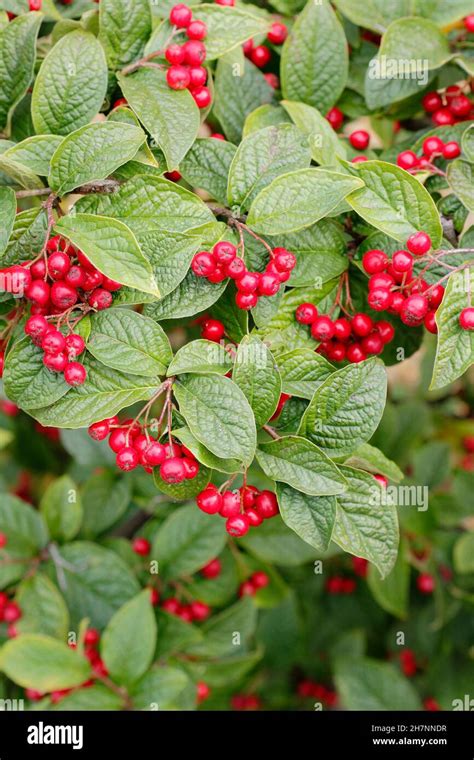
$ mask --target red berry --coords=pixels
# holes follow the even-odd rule
[[[55,354],[51,354],[45,353],[43,357],[43,362],[46,367],[50,370],[56,372],[64,372],[66,366],[68,362],[67,356],[63,353]]]
[[[386,268],[389,262],[388,257],[384,251],[376,249],[367,251],[363,256],[362,262],[365,272],[370,275],[383,272]]]
[[[425,594],[430,594],[434,592],[435,586],[435,581],[434,577],[430,574],[426,573],[422,573],[417,576],[416,584],[419,591]]]
[[[202,21],[194,20],[189,25],[186,32],[189,39],[194,40],[202,40],[206,37],[207,33],[207,28],[206,24]]]
[[[242,258],[236,257],[230,264],[226,265],[225,269],[227,276],[235,280],[239,279],[247,272],[246,267]]]
[[[263,519],[261,515],[252,507],[245,510],[245,513],[251,527],[256,527],[262,523]]]
[[[361,343],[361,347],[363,351],[367,354],[376,355],[380,354],[383,350],[384,344],[380,335],[376,331],[368,336],[362,339]]]
[[[230,517],[226,520],[226,530],[228,534],[234,537],[241,537],[247,533],[249,529],[250,525],[249,521],[246,515],[238,515]]]
[[[151,549],[151,543],[146,539],[142,537],[136,537],[132,542],[132,548],[135,553],[141,556],[146,556],[150,553]]]
[[[465,307],[461,312],[459,316],[459,321],[460,325],[463,330],[474,330],[474,307]]]
[[[0,532],[0,549],[5,547],[6,546],[8,542],[8,538],[6,534],[2,532]]]
[[[143,456],[145,463],[153,467],[160,465],[165,461],[166,457],[166,450],[164,446],[157,441],[151,441],[145,450]]]
[[[267,37],[270,42],[276,45],[281,45],[286,39],[288,34],[288,30],[285,24],[278,22],[273,22],[267,34]]]
[[[404,303],[400,313],[401,319],[403,323],[409,326],[417,326],[422,322],[428,310],[428,299],[424,296],[420,294],[416,294],[408,296]]]
[[[192,271],[198,276],[208,277],[211,274],[216,270],[216,262],[212,254],[206,251],[202,251],[194,255],[191,264]]]
[[[352,318],[351,325],[353,333],[359,337],[365,337],[372,331],[373,327],[373,322],[370,316],[366,314],[362,313],[356,313]]]
[[[278,247],[273,249],[274,256],[273,261],[276,268],[279,272],[291,272],[295,268],[296,264],[296,258],[294,254],[287,250],[280,247]]]
[[[76,289],[64,281],[56,281],[51,288],[51,300],[53,305],[61,309],[65,310],[76,304],[78,299],[78,294]]]
[[[394,283],[394,279],[388,272],[383,272],[378,274],[372,275],[369,279],[369,290],[372,290],[380,288],[384,288],[390,290]]]
[[[108,435],[110,431],[110,425],[108,420],[102,420],[104,421],[99,421],[89,426],[88,431],[89,436],[95,440],[100,441],[104,440]]]
[[[20,608],[17,603],[13,602],[8,602],[3,611],[3,620],[8,623],[14,623],[22,617],[22,612]]]
[[[127,439],[127,432],[125,428],[119,428],[113,430],[110,435],[109,442],[108,442],[111,449],[116,453],[117,453],[123,448],[127,446],[128,440],[133,436],[129,435]]]
[[[195,67],[189,67],[190,84],[190,88],[199,88],[203,87],[206,83],[208,75],[206,68],[202,66]]]
[[[173,484],[181,483],[186,477],[186,469],[181,458],[175,456],[168,459],[160,465],[160,476],[166,483]]]
[[[332,107],[328,112],[325,117],[329,123],[330,123],[334,130],[338,130],[342,127],[344,119],[344,115],[340,109],[336,107]]]
[[[407,251],[403,250],[397,250],[393,255],[392,259],[392,263],[393,269],[400,273],[405,273],[410,272],[413,266],[413,258],[411,254]]]
[[[263,490],[257,496],[255,500],[255,508],[258,513],[264,519],[268,519],[278,514],[279,512],[277,499],[274,493],[268,490]]]
[[[436,111],[442,107],[442,100],[440,96],[437,92],[429,92],[424,96],[422,100],[422,104],[424,109],[426,113],[432,113]]]
[[[86,630],[84,637],[84,644],[91,647],[96,647],[100,640],[100,634],[98,630],[93,628],[90,628]]]
[[[200,467],[198,462],[194,459],[190,459],[184,456],[181,460],[186,470],[186,476],[185,474],[186,479],[194,479],[199,472]]]
[[[352,330],[351,323],[346,318],[340,318],[334,321],[334,337],[339,341],[344,342],[348,340],[351,334]]]
[[[391,342],[394,338],[395,332],[393,325],[386,321],[380,321],[375,324],[375,328],[379,334],[384,344]]]
[[[470,453],[474,453],[474,435],[468,435],[463,437],[462,442],[463,446],[466,451]]]
[[[251,576],[251,580],[254,586],[258,589],[266,587],[269,584],[270,580],[269,576],[265,572],[261,571],[257,571]]]
[[[240,493],[238,492],[227,490],[222,495],[221,505],[219,510],[219,514],[223,517],[227,518],[233,516],[238,515],[241,510],[241,500]]]
[[[211,95],[210,90],[204,86],[193,89],[191,93],[198,107],[201,109],[205,108],[210,105],[211,101]]]
[[[446,160],[450,160],[458,157],[461,153],[461,149],[459,143],[452,141],[445,144],[443,150],[443,156]]]
[[[237,282],[237,287],[240,292],[247,294],[254,293],[257,289],[259,284],[260,276],[257,272],[246,272]]]
[[[181,609],[181,605],[178,599],[174,597],[172,597],[163,601],[162,608],[169,613],[175,615],[179,613]]]
[[[259,284],[258,289],[259,295],[270,297],[275,295],[279,291],[280,285],[280,279],[275,275],[265,272],[260,275]]]
[[[71,267],[71,261],[69,257],[65,252],[57,251],[49,256],[47,264],[49,275],[55,280],[59,280],[64,279]]]
[[[271,59],[271,53],[268,47],[262,45],[258,45],[252,49],[249,56],[252,63],[259,68],[263,68]]]
[[[211,608],[206,604],[201,601],[197,600],[192,602],[190,606],[193,619],[200,622],[204,620],[209,616],[211,612]]]
[[[183,44],[184,49],[185,63],[191,66],[200,66],[206,58],[206,46],[199,40],[190,40]]]
[[[233,7],[235,3],[235,0],[215,0],[215,3],[220,5],[222,6],[226,6]]]
[[[121,289],[122,288],[122,284],[105,276],[103,276],[102,283],[102,287],[111,292],[115,292]]]
[[[218,490],[214,487],[208,486],[196,496],[196,500],[197,506],[204,512],[208,514],[215,514],[220,511],[222,504],[222,497]]]
[[[86,283],[86,271],[79,265],[73,265],[69,270],[65,276],[64,281],[69,285],[76,289],[79,288],[83,288]]]
[[[428,311],[424,319],[424,323],[425,327],[429,332],[433,334],[437,334],[438,330],[435,318],[436,312],[434,311]]]
[[[35,315],[30,317],[29,317],[25,324],[24,330],[27,335],[29,335],[36,344],[40,344],[46,332],[50,330],[50,326],[44,316],[40,315]]]
[[[280,81],[278,76],[272,72],[268,72],[263,75],[266,81],[272,89],[279,89],[280,85]]]
[[[98,311],[104,310],[109,308],[112,304],[113,298],[110,291],[106,290],[102,288],[97,288],[90,294],[88,298],[88,302],[90,306]]]
[[[50,287],[45,281],[34,279],[25,291],[25,297],[29,300],[40,306],[45,306],[48,304],[50,297]]]
[[[468,32],[473,33],[474,33],[474,14],[469,14],[471,15],[466,16],[463,21],[465,27]]]
[[[251,580],[247,580],[240,585],[238,593],[240,597],[245,596],[254,596],[257,590],[253,584]]]
[[[455,123],[455,119],[449,108],[441,108],[434,112],[432,117],[433,121],[436,126],[446,126],[451,125]]]
[[[184,66],[176,64],[178,65],[173,65],[166,71],[166,79],[170,88],[176,90],[182,90],[187,88],[190,83],[190,78],[188,70]]]
[[[205,682],[201,681],[197,683],[197,699],[198,703],[202,702],[209,698],[211,692],[210,688]]]
[[[389,289],[380,287],[373,289],[369,291],[368,298],[368,303],[371,308],[376,311],[382,311],[387,310],[390,306],[392,302],[392,294]]]
[[[297,307],[295,314],[296,321],[301,324],[308,325],[313,323],[318,316],[318,312],[317,307],[310,303],[302,303]]]
[[[57,354],[63,352],[66,346],[66,341],[62,333],[57,330],[53,328],[48,330],[44,336],[41,343],[41,347],[45,352],[53,354]]]
[[[431,159],[434,154],[441,154],[443,150],[444,144],[440,138],[436,136],[432,136],[425,139],[422,146],[423,152],[427,159]]]
[[[351,159],[351,163],[355,164],[364,162],[368,161],[368,158],[365,156],[357,156]]]
[[[211,341],[215,342],[219,342],[223,338],[225,334],[225,329],[224,325],[220,321],[213,319],[208,319],[202,324],[201,333],[202,338]]]
[[[444,297],[445,289],[441,284],[439,284],[429,288],[426,292],[427,297],[428,295],[429,304],[430,308],[436,310],[441,303]]]
[[[225,141],[225,137],[223,134],[219,133],[212,133],[210,136],[210,138],[217,139]]]
[[[152,606],[156,607],[159,603],[160,599],[160,595],[158,590],[154,587],[150,587],[150,601],[152,605]]]
[[[244,310],[249,310],[253,308],[257,305],[258,300],[258,296],[254,293],[244,293],[238,292],[235,297],[235,300],[238,307]]]
[[[134,469],[138,466],[139,462],[139,456],[137,452],[132,446],[126,446],[117,453],[116,459],[116,463],[119,468],[124,471],[130,471]]]
[[[405,170],[409,171],[415,168],[419,165],[419,159],[414,152],[410,150],[407,150],[400,153],[397,157],[397,165],[401,168]]]
[[[69,362],[66,366],[64,370],[64,378],[66,383],[74,387],[80,386],[85,382],[87,375],[86,370],[83,365],[77,362]]]
[[[207,579],[213,579],[219,576],[222,568],[220,560],[218,558],[214,558],[206,565],[201,569],[201,575]]]
[[[311,334],[314,339],[318,341],[326,341],[331,339],[334,335],[334,325],[331,319],[328,316],[322,315],[317,317],[314,321],[311,326]]]
[[[77,334],[72,333],[65,337],[66,351],[67,355],[68,353],[69,358],[78,356],[84,352],[86,345],[84,340],[81,336]]]
[[[192,17],[192,12],[190,8],[186,5],[183,2],[172,7],[170,12],[169,19],[170,23],[180,28],[186,28],[190,24]]]
[[[470,100],[464,94],[460,94],[453,98],[452,98],[449,104],[449,108],[451,112],[456,118],[461,119],[469,115],[472,106]]]
[[[358,363],[366,360],[367,356],[366,354],[358,343],[354,343],[349,345],[346,352],[346,357],[349,362],[354,363]]]
[[[426,232],[420,231],[410,236],[407,242],[407,248],[413,255],[417,256],[421,256],[425,254],[430,250],[431,246],[431,238]]]
[[[370,138],[370,134],[363,130],[357,130],[350,135],[349,140],[353,148],[357,150],[365,150],[369,146]]]
[[[175,43],[167,47],[165,51],[165,57],[168,62],[173,65],[182,64],[184,61],[184,51],[183,46]]]
[[[237,255],[237,250],[235,246],[231,243],[226,241],[221,241],[216,244],[212,249],[212,253],[215,258],[220,264],[227,265],[234,261]]]
[[[30,272],[33,279],[44,279],[46,275],[46,264],[44,258],[42,258],[32,264],[30,268]]]

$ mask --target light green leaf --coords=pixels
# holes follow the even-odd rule
[[[44,243],[46,237],[47,221],[46,213],[37,208],[33,208],[17,214],[14,222],[12,231],[7,249],[2,256],[2,265],[7,266],[34,258]]]
[[[338,276],[347,269],[349,263],[347,255],[347,242],[338,224],[328,219],[324,219],[307,228],[287,235],[278,236],[272,240],[274,245],[285,247],[294,253],[297,261],[295,269],[292,271],[290,284],[294,287],[310,286],[316,283],[324,283]]]
[[[81,494],[84,507],[84,515],[80,534],[87,538],[96,536],[102,533],[119,521],[128,508],[131,498],[131,481],[126,478],[116,478],[112,472],[106,471],[92,475],[84,484]]]
[[[22,409],[29,410],[54,403],[67,393],[70,387],[66,383],[62,374],[50,372],[43,364],[43,351],[34,345],[29,338],[25,337],[15,343],[6,360],[3,380],[6,393],[10,399]]]
[[[462,138],[462,149],[465,154],[469,162],[474,162],[474,123],[464,131]]]
[[[230,474],[237,472],[241,466],[239,461],[235,459],[225,459],[217,456],[204,446],[191,432],[188,428],[183,427],[173,431],[173,435],[177,437],[195,456],[200,462],[211,469]]]
[[[367,580],[368,586],[378,604],[385,610],[391,614],[403,619],[407,616],[408,609],[410,578],[410,566],[405,555],[404,549],[401,544],[396,562],[390,573],[383,580],[378,571],[373,565],[369,565]]]
[[[349,710],[400,711],[421,709],[421,704],[417,693],[407,679],[391,664],[365,658],[344,658],[336,663],[335,680],[337,691],[340,696],[343,707]]]
[[[7,159],[12,161],[37,175],[48,176],[50,169],[51,158],[63,139],[58,135],[50,135],[48,134],[29,137],[5,151],[2,155],[3,160]]]
[[[100,28],[99,39],[105,50],[109,69],[114,70],[140,58],[143,53],[145,44],[151,33],[152,22],[150,6],[148,0],[124,0],[101,0],[99,8],[99,24]]]
[[[265,343],[256,335],[250,335],[243,338],[240,342],[236,355],[232,378],[245,395],[254,414],[257,427],[264,425],[270,418],[275,411],[281,394],[281,379],[274,358]]]
[[[186,276],[173,291],[155,303],[145,305],[144,313],[155,320],[174,319],[192,316],[209,308],[220,298],[227,285],[227,279],[218,284],[211,283],[205,278],[197,276],[190,270]]]
[[[337,207],[342,200],[356,189],[362,187],[362,182],[355,177],[340,173],[318,168],[311,168],[303,170],[290,172],[280,176],[271,182],[269,186],[262,190],[252,203],[248,214],[247,223],[255,232],[272,236],[288,233],[307,227],[326,216]]]
[[[146,673],[142,679],[131,687],[131,696],[135,710],[157,710],[161,711],[189,709],[189,694],[193,694],[190,698],[194,700],[195,687],[185,672],[177,668],[160,666]]]
[[[370,29],[378,33],[383,33],[390,23],[395,20],[404,16],[409,16],[412,10],[412,0],[335,0],[336,7],[355,25]]]
[[[347,43],[344,31],[328,0],[321,0],[316,3],[310,0],[299,15],[283,47],[281,62],[281,78],[283,95],[288,100],[299,101],[317,107],[323,114],[337,101],[345,87],[348,73],[348,58]]]
[[[71,649],[65,644],[51,637],[37,634],[25,634],[11,640],[5,644],[1,651],[0,658],[0,668],[12,681],[25,688],[31,688],[45,692],[78,686],[89,678],[91,667],[87,659]]]
[[[403,480],[404,474],[400,469],[396,463],[386,457],[383,452],[367,443],[362,443],[344,464],[360,469],[364,469],[374,473],[379,473],[396,482]]]
[[[39,189],[44,187],[43,183],[35,173],[26,166],[15,161],[4,153],[0,157],[0,172],[12,179],[13,183],[27,189]]]
[[[154,279],[150,263],[143,255],[135,237],[129,228],[122,222],[115,219],[89,214],[78,214],[62,217],[55,226],[56,234],[61,234],[82,250],[98,270],[116,281],[159,297],[160,293]]]
[[[15,624],[20,634],[29,633],[42,633],[65,641],[67,636],[69,620],[69,612],[62,596],[56,587],[48,577],[39,572],[29,578],[25,578],[19,586],[15,599],[22,611],[22,618]]]
[[[232,358],[229,352],[221,344],[213,342],[207,340],[199,339],[190,342],[181,347],[177,352],[169,366],[167,374],[171,376],[190,372],[199,374],[204,373],[204,374],[213,372],[225,375],[232,366]]]
[[[414,0],[412,13],[422,16],[426,16],[436,23],[440,26],[445,26],[461,19],[472,12],[472,4],[470,0]]]
[[[317,497],[305,494],[288,485],[277,484],[277,495],[281,516],[287,526],[293,530],[301,539],[319,551],[323,552],[327,550],[330,542],[336,515],[336,499],[332,496],[321,496]]]
[[[210,374],[208,375],[187,375],[177,380],[174,386],[174,391],[180,410],[193,434],[218,457],[239,459],[244,465],[250,465],[254,457],[256,445],[256,431],[254,415],[245,396],[237,385],[228,378]]]
[[[287,394],[311,400],[315,392],[335,370],[324,357],[310,349],[298,348],[278,356],[277,363],[282,380],[282,391]]]
[[[278,515],[263,522],[257,531],[251,531],[239,540],[239,544],[259,559],[271,563],[276,563],[284,567],[292,567],[302,565],[318,557],[318,552],[298,536],[287,526]]]
[[[51,50],[43,61],[34,85],[32,99],[32,116],[35,129],[38,134],[47,133],[65,135],[88,123],[100,110],[107,91],[107,67],[103,49],[94,35],[84,30],[76,30],[62,37]]]
[[[7,246],[14,226],[16,211],[16,199],[14,191],[10,188],[6,187],[0,187],[0,255],[4,252]]]
[[[223,140],[211,138],[197,139],[180,164],[180,173],[189,184],[196,188],[201,188],[205,190],[216,200],[224,204],[227,202],[227,182],[230,166],[236,152],[236,147],[231,143]]]
[[[339,139],[336,133],[322,113],[316,108],[305,103],[283,100],[282,104],[295,124],[307,137],[313,160],[322,165],[337,165],[337,156],[346,157],[346,149],[343,142]]]
[[[0,587],[4,588],[23,577],[29,568],[28,560],[38,556],[40,552],[46,545],[48,541],[48,532],[42,516],[28,504],[18,498],[2,493],[0,500],[0,531],[8,536],[8,542],[5,548],[0,551],[2,559],[14,560],[0,565]]]
[[[151,263],[154,275],[162,296],[168,295],[181,283],[188,271],[193,257],[200,247],[200,238],[172,232],[166,232],[162,230],[149,230],[151,231],[136,234],[139,244],[145,256]]]
[[[462,574],[474,573],[474,533],[470,532],[463,535],[456,541],[453,552],[454,564],[456,571]]]
[[[280,105],[265,104],[260,106],[250,113],[245,120],[243,131],[243,138],[247,137],[253,132],[269,126],[274,126],[286,123],[291,123],[291,119],[286,112]]]
[[[25,14],[17,17],[0,29],[0,130],[9,132],[11,116],[14,109],[26,93],[33,77],[36,54],[36,40],[43,17],[41,13],[34,12]]]
[[[469,211],[474,212],[474,164],[468,162],[461,159],[457,159],[450,162],[447,171],[447,177],[450,187]]]
[[[67,475],[63,476],[52,482],[43,495],[40,504],[40,511],[43,515],[53,539],[64,541],[71,540],[78,532],[82,519],[82,506],[76,483]]]
[[[119,75],[118,80],[124,96],[145,128],[149,131],[153,139],[164,153],[169,171],[176,169],[196,139],[200,122],[199,110],[189,90],[170,90],[163,71],[143,68],[137,72],[128,76]]]

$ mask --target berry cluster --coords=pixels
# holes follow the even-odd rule
[[[262,706],[261,700],[259,696],[255,694],[236,694],[231,697],[231,705],[233,710],[241,711],[259,710]]]
[[[245,56],[258,68],[264,68],[271,60],[271,49],[264,44],[254,45],[252,37],[243,44],[243,51]],[[288,30],[286,25],[278,21],[272,23],[267,35],[267,40],[272,44],[277,46],[282,45],[286,39],[288,34]],[[268,84],[274,89],[280,88],[280,81],[278,76],[271,72],[267,72],[264,76]]]
[[[333,576],[327,579],[325,586],[327,592],[332,595],[347,594],[353,594],[357,588],[357,584],[355,580],[351,578],[347,578],[336,575],[338,576]]]
[[[5,592],[0,592],[0,622],[3,622],[7,624],[7,634],[9,638],[14,638],[18,634],[14,624],[22,617],[22,610],[16,602],[11,600]],[[3,541],[2,548],[7,544],[6,537],[2,534]]]
[[[334,707],[337,703],[337,693],[333,690],[329,689],[324,685],[316,682],[310,679],[305,679],[298,684],[297,689],[298,696],[304,698],[312,698],[317,700],[329,707]]]
[[[428,331],[437,333],[435,314],[442,301],[444,294],[444,287],[440,284],[429,286],[421,276],[413,277],[414,257],[420,257],[428,253],[431,248],[431,239],[425,232],[421,231],[412,235],[407,242],[407,250],[397,250],[390,259],[384,251],[377,249],[368,251],[364,254],[362,262],[365,272],[370,275],[369,282],[368,305],[376,311],[388,311],[393,314],[398,314],[404,325],[414,327],[424,324]]]
[[[400,153],[397,158],[397,165],[410,172],[423,171],[434,171],[433,161],[441,157],[447,160],[456,159],[461,153],[461,147],[457,141],[444,142],[438,136],[432,136],[425,139],[422,146],[422,155],[420,156],[410,150],[406,150]]]
[[[79,386],[85,382],[87,374],[83,365],[72,360],[84,353],[85,343],[83,337],[71,331],[65,335],[46,320],[44,316],[38,314],[29,317],[25,324],[24,331],[29,336],[35,344],[43,349],[43,363],[50,370],[54,372],[63,373],[65,381],[72,386]]]
[[[189,623],[194,622],[201,622],[208,618],[211,613],[211,608],[203,602],[198,600],[192,601],[188,604],[182,604],[177,597],[169,597],[161,603],[161,608],[170,614],[178,617],[185,622]]]
[[[424,96],[422,100],[422,105],[426,113],[430,115],[434,124],[438,127],[452,125],[456,123],[468,120],[474,118],[474,103],[465,95],[460,87],[456,85],[451,85],[441,94],[435,91],[431,91]]]
[[[185,30],[187,40],[181,44],[176,42],[169,45],[165,51],[165,57],[170,66],[166,73],[166,79],[169,87],[174,90],[181,90],[188,89],[200,109],[208,107],[211,102],[211,92],[206,85],[208,74],[207,70],[203,65],[206,58],[206,48],[203,42],[207,34],[207,26],[203,21],[193,20],[191,9],[186,5],[181,3],[174,6],[171,10],[169,16],[170,23],[178,30]]]
[[[269,576],[263,571],[256,571],[245,581],[239,586],[239,596],[253,596],[261,589],[265,587],[269,584],[270,580]]]
[[[352,363],[358,363],[365,360],[370,355],[380,354],[386,344],[393,340],[395,332],[393,326],[388,322],[384,321],[374,322],[368,314],[362,313],[357,313],[349,317],[343,317],[333,320],[328,315],[318,315],[317,307],[310,303],[303,303],[298,306],[295,313],[295,318],[300,324],[311,325],[311,336],[320,343],[317,352],[327,357],[330,361],[339,362],[346,360]]]
[[[154,467],[159,467],[159,473],[162,480],[169,484],[178,484],[187,479],[193,479],[199,473],[199,464],[190,450],[174,441],[163,444],[151,437],[146,427],[142,426],[137,420],[127,420],[120,422],[116,416],[91,424],[88,429],[89,436],[97,441],[101,441],[108,437],[108,443],[110,447],[116,454],[116,464],[123,471],[131,471],[141,464],[147,473],[151,473]]]
[[[257,527],[266,519],[273,517],[279,513],[277,499],[273,492],[266,490],[259,491],[255,486],[243,486],[237,490],[226,490],[222,492],[212,483],[197,495],[196,502],[199,509],[208,514],[217,514],[226,519],[226,529],[228,534],[234,537],[240,537],[245,535],[251,527]]]
[[[405,648],[399,653],[400,665],[402,671],[406,677],[413,677],[416,673],[418,668],[416,660],[415,654],[412,649]]]
[[[216,244],[211,251],[202,251],[195,254],[191,264],[192,271],[198,276],[205,277],[212,283],[218,283],[229,277],[234,280],[238,291],[235,298],[238,307],[245,310],[249,310],[255,307],[260,296],[273,296],[278,292],[282,283],[288,280],[296,264],[296,259],[294,254],[284,248],[277,247],[272,250],[272,256],[264,272],[262,273],[248,271],[243,259],[237,255],[237,248],[231,243],[222,240]]]

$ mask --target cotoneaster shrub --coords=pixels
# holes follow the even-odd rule
[[[372,17],[358,0],[301,3],[277,0],[267,7],[227,2],[190,6],[134,0],[51,2],[3,0],[0,29],[1,354],[7,453],[5,486],[0,498],[1,668],[7,692],[55,709],[125,709],[303,707],[381,709],[451,708],[472,668],[468,658],[467,610],[472,603],[472,477],[473,429],[470,417],[472,390],[461,378],[474,362],[474,230],[472,53],[474,38],[469,3],[395,2]],[[409,399],[397,385],[387,407],[387,368],[408,360],[424,344],[423,387]],[[463,442],[464,457],[451,455]],[[22,481],[11,487],[21,467]]]

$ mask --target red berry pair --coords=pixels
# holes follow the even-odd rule
[[[329,707],[334,707],[337,702],[337,693],[333,690],[329,689],[324,685],[309,679],[305,679],[298,683],[297,690],[298,696],[304,698],[312,698],[322,702]]]
[[[422,105],[426,113],[431,115],[433,123],[438,127],[450,125],[473,118],[474,110],[474,103],[465,95],[460,87],[456,85],[451,85],[441,94],[435,91],[430,92],[425,95],[422,100]]]
[[[206,85],[208,73],[203,64],[206,58],[206,48],[203,42],[207,34],[207,27],[204,22],[192,19],[192,11],[187,5],[178,4],[171,9],[169,17],[170,23],[179,29],[184,30],[188,39],[181,43],[172,43],[165,49],[165,58],[170,65],[166,73],[166,79],[169,87],[174,90],[181,90],[188,89],[200,109],[206,108],[211,102],[211,94],[209,89]]]
[[[461,153],[461,148],[458,142],[454,141],[444,142],[437,136],[432,136],[425,139],[422,147],[423,155],[419,157],[412,150],[407,150],[400,153],[397,158],[397,165],[409,172],[424,171],[433,171],[433,161],[441,157],[447,160],[451,160],[458,157]]]
[[[180,602],[178,598],[174,597],[170,597],[161,602],[161,608],[170,614],[178,617],[184,621],[189,623],[194,622],[203,622],[211,613],[211,609],[208,605],[201,601],[197,600],[185,605]]]
[[[355,580],[351,578],[345,578],[337,575],[329,578],[326,582],[325,587],[328,593],[332,595],[349,595],[354,593],[357,587],[357,584]]]
[[[261,589],[267,586],[270,582],[269,576],[263,571],[256,571],[245,581],[239,586],[239,596],[253,596]]]
[[[243,486],[236,491],[226,490],[221,493],[212,482],[196,496],[196,502],[199,509],[207,514],[218,514],[226,520],[226,529],[229,535],[236,537],[241,537],[247,533],[250,528],[259,526],[263,521],[276,515],[279,511],[276,497],[273,492],[266,490],[261,491],[253,486]]]

